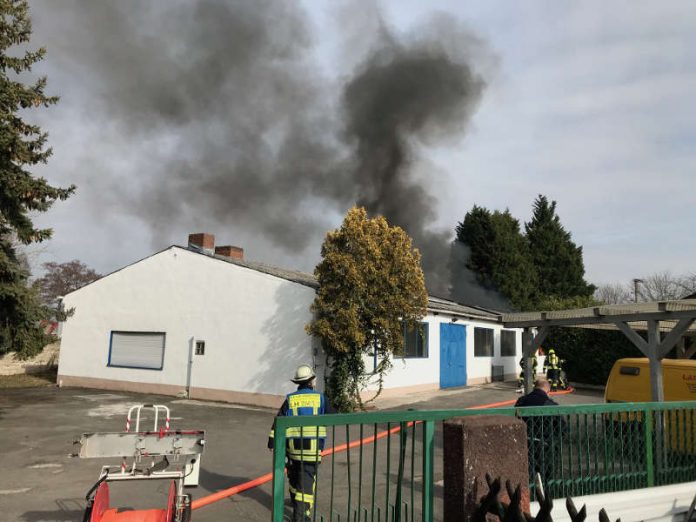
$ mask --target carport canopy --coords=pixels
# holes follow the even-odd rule
[[[532,358],[547,336],[551,327],[570,327],[621,331],[649,360],[652,401],[664,401],[664,396],[661,360],[669,353],[685,334],[696,331],[696,299],[678,300],[616,305],[604,305],[595,307],[550,311],[501,314],[500,321],[505,328],[523,328],[523,355],[527,360],[526,368],[532,368]],[[530,372],[525,371],[525,392],[531,391],[533,384],[533,377]]]

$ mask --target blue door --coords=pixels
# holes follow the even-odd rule
[[[465,385],[467,380],[466,373],[466,326],[447,323],[441,323],[440,328],[440,387],[445,388]]]

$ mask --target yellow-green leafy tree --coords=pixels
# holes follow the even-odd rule
[[[377,379],[378,389],[372,400],[381,392],[384,376],[391,367],[392,356],[402,354],[404,347],[403,328],[414,328],[427,311],[427,293],[418,250],[413,246],[411,238],[399,227],[393,227],[381,216],[369,218],[364,208],[353,207],[347,214],[341,227],[328,233],[322,247],[322,260],[314,270],[320,286],[312,308],[314,319],[306,328],[308,332],[321,340],[328,360],[327,394],[339,412],[365,407],[360,395],[369,379]],[[375,353],[379,364],[367,371],[364,358]]]

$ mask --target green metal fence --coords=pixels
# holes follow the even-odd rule
[[[666,403],[620,403],[551,408],[527,408],[517,411],[527,424],[528,434],[530,478],[534,472],[540,472],[545,479],[546,487],[553,498],[602,493],[696,480],[696,402],[670,402]]]
[[[382,412],[321,416],[321,425],[328,429],[323,461],[318,467],[311,520],[323,522],[384,522],[434,521],[436,467],[438,477],[442,476],[439,464],[447,455],[435,455],[441,451],[441,437],[435,436],[443,420],[455,417],[498,414],[519,416],[527,423],[530,488],[534,496],[533,473],[540,472],[551,498],[609,492],[696,480],[696,402],[620,403],[554,407]],[[273,499],[273,522],[281,522],[287,508],[284,501],[286,488],[285,480],[286,434],[288,428],[299,428],[303,436],[316,433],[317,417],[278,417],[275,432]]]

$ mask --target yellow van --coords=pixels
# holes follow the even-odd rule
[[[649,362],[647,358],[627,358],[616,361],[610,373],[605,390],[605,402],[648,402],[652,400]],[[678,359],[662,359],[664,401],[685,401],[696,400],[696,360]],[[666,448],[680,454],[696,455],[696,425],[692,414],[682,410],[664,411],[662,419],[663,431],[667,436]],[[642,412],[621,412],[613,421],[622,423],[623,429],[618,431],[627,434],[630,438],[642,431]]]
[[[627,358],[616,361],[610,373],[605,389],[605,402],[647,402],[652,401],[649,362],[647,358]],[[664,396],[664,401],[683,401],[696,400],[696,360],[684,359],[664,359],[662,363]]]

